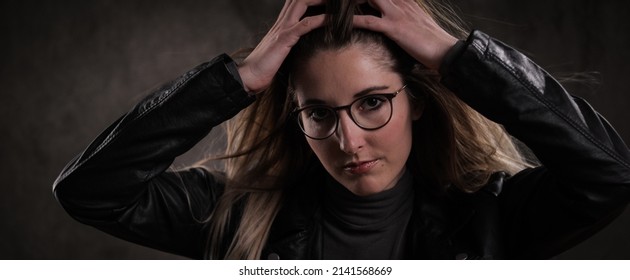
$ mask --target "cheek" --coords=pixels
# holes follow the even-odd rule
[[[399,169],[403,167],[406,163],[410,153],[412,144],[412,122],[410,116],[401,115],[395,118],[393,116],[391,121],[384,127],[371,139],[374,141],[371,145],[379,150],[385,157],[387,159],[388,165],[393,171],[397,173]]]
[[[330,138],[326,140],[314,140],[307,137],[306,138],[307,142],[309,146],[311,149],[320,160],[322,163],[326,164],[326,163],[329,159],[334,157],[334,147],[331,143]]]
[[[363,135],[366,144],[364,152],[375,152],[390,155],[392,160],[397,161],[405,161],[408,156],[411,149],[412,141],[412,117],[410,111],[404,111],[393,115],[389,123],[382,128],[375,131],[369,132]],[[315,140],[305,137],[310,148],[324,165],[330,165],[334,164],[335,160],[347,156],[340,149],[338,141],[333,140],[335,136],[332,136],[325,140]]]
[[[411,145],[412,135],[412,121],[411,117],[404,114],[399,115],[394,115],[388,124],[384,127],[371,133],[367,133],[364,137],[368,148],[375,148],[379,150],[404,150],[409,150]],[[335,141],[332,141],[334,136],[332,136],[325,140],[316,140],[306,137],[306,141],[311,149],[321,161],[325,161],[333,159],[343,153],[339,147],[339,143]]]
[[[410,147],[411,143],[412,131],[412,120],[410,115],[407,114],[410,112],[405,112],[405,114],[394,114],[392,118],[388,124],[379,131],[379,136],[375,140],[380,142],[382,146],[383,145],[387,145],[392,148],[405,148]]]

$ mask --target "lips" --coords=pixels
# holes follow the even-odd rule
[[[359,175],[364,174],[368,172],[375,166],[378,161],[378,159],[375,160],[365,161],[352,162],[347,164],[343,166],[344,171],[345,171],[354,175]]]

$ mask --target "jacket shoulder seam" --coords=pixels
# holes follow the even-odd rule
[[[554,114],[558,116],[569,124],[581,134],[600,149],[626,167],[630,169],[630,164],[625,162],[617,153],[613,151],[594,137],[572,118],[564,114],[554,104],[550,102],[539,93],[535,86],[531,85],[527,80],[522,78],[513,67],[511,67],[505,63],[494,53],[487,51],[486,55],[494,61],[501,65],[505,69],[529,91],[530,91],[539,102],[551,110]],[[546,72],[545,75],[549,75]]]

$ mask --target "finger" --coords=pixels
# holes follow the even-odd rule
[[[322,5],[325,3],[325,0],[294,0],[289,4],[287,20],[292,23],[300,21],[300,20],[307,10],[309,6],[313,6]]]
[[[298,23],[291,28],[292,33],[296,36],[299,37],[315,29],[323,26],[325,22],[325,16],[326,15],[323,14],[319,15],[307,17],[306,17],[298,22]]]
[[[367,3],[373,8],[377,10],[382,13],[383,11],[382,7],[387,5],[384,2],[384,0],[367,0]]]
[[[292,0],[286,0],[276,20],[276,24],[279,22],[283,21],[286,17],[289,9],[290,9],[291,3],[294,1]]]
[[[275,25],[283,24],[287,22],[297,22],[301,17],[309,6],[319,5],[323,4],[325,0],[286,0],[276,20]]]
[[[403,0],[399,1],[391,0],[367,0],[368,4],[372,7],[377,10],[381,13],[381,17],[386,17],[390,16],[395,17],[402,12],[411,7],[415,6],[417,7],[418,5],[416,1],[408,0],[407,1]]]
[[[383,19],[375,16],[369,15],[355,15],[353,18],[353,26],[356,28],[360,28],[369,30],[381,33],[385,33],[386,27]]]

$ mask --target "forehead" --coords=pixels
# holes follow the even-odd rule
[[[402,85],[400,75],[389,66],[385,64],[385,54],[378,58],[378,53],[363,50],[360,46],[350,46],[337,50],[327,50],[318,52],[301,65],[294,77],[293,85],[298,103],[303,104],[308,101],[313,100],[332,105],[341,105],[352,101],[355,95],[370,88],[383,88],[377,92],[392,92]]]

